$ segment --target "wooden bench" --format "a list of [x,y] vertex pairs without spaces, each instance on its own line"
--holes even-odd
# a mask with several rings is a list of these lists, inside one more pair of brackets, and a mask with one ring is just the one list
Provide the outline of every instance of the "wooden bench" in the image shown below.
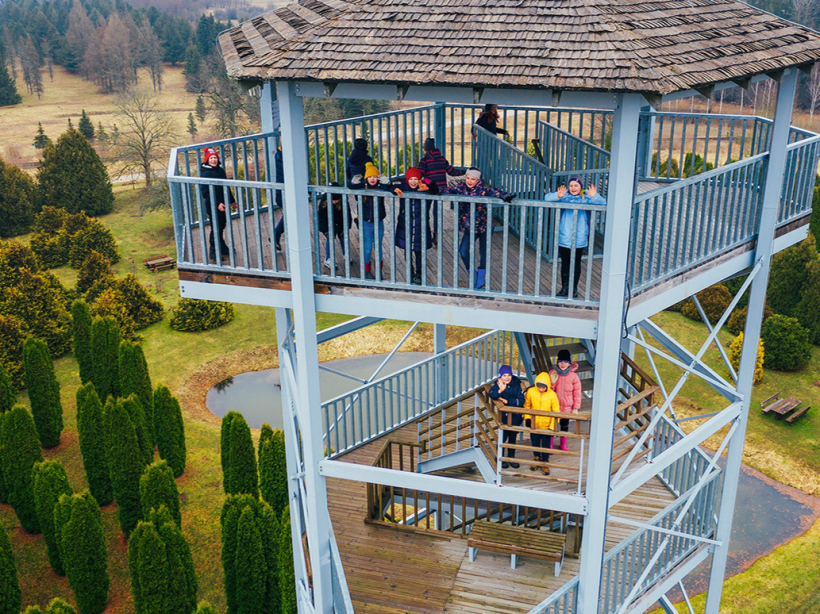
[[475,560],[478,549],[511,555],[511,568],[515,570],[518,555],[555,562],[555,577],[559,576],[564,557],[566,536],[563,534],[482,521],[475,521],[468,536],[468,546],[469,558],[471,562]]
[[807,406],[797,410],[790,416],[786,420],[787,423],[791,425],[800,418],[806,414],[807,414],[811,406]]
[[157,272],[163,270],[176,268],[176,261],[173,257],[161,256],[159,257],[153,257],[144,261],[144,265],[153,272]]
[[761,409],[763,413],[772,413],[776,415],[777,419],[782,419],[790,412],[796,409],[801,405],[801,401],[792,397],[780,398],[780,393],[778,393],[761,403]]

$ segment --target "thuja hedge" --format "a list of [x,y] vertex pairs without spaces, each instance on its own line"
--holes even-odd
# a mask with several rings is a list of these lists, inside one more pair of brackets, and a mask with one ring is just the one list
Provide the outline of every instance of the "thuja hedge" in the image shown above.
[[93,383],[89,382],[79,388],[76,394],[77,416],[77,427],[79,438],[79,444],[90,492],[100,505],[104,505],[110,502],[113,498],[106,440],[106,434],[103,419],[103,408]]
[[145,418],[147,433],[150,443],[153,447],[155,441],[154,434],[153,405],[153,390],[146,360],[141,346],[127,341],[120,342],[118,353],[118,364],[121,395],[126,397],[134,393],[140,401]]
[[154,430],[159,457],[168,462],[176,478],[184,472],[186,464],[186,450],[184,426],[181,410],[178,400],[173,396],[167,386],[160,383],[154,393],[153,400]]
[[171,312],[169,323],[174,330],[185,332],[198,332],[217,328],[232,321],[235,315],[235,308],[231,303],[183,298],[179,302],[177,308]]
[[153,463],[146,468],[140,478],[140,498],[144,517],[148,518],[152,510],[165,506],[177,526],[181,528],[181,515],[179,503],[179,494],[172,471],[166,461],[160,460]]
[[284,433],[279,429],[273,431],[268,424],[263,424],[258,449],[259,488],[261,497],[270,504],[274,511],[279,515],[284,510],[288,503],[287,470],[285,451]]
[[49,460],[35,464],[33,471],[34,484],[33,489],[39,524],[45,539],[48,560],[52,568],[59,575],[66,575],[65,569],[60,554],[60,550],[54,520],[54,509],[62,495],[72,496],[73,492],[62,464],[56,461]]
[[228,412],[223,419],[221,437],[221,447],[223,470],[223,489],[226,494],[250,494],[256,499],[259,495],[256,458],[250,430],[243,416],[237,412]]
[[149,434],[149,430],[145,414],[139,399],[135,393],[125,398],[120,399],[130,418],[136,434],[142,461],[145,465],[149,465],[153,460],[153,446],[150,440]]
[[0,452],[4,482],[6,488],[8,501],[13,507],[22,527],[29,533],[39,533],[40,529],[34,496],[32,473],[34,465],[43,459],[33,419],[24,406],[17,405],[3,416],[0,433]]
[[22,593],[19,584],[19,578],[14,555],[8,535],[4,526],[0,522],[0,614],[17,614],[22,604]]
[[25,341],[23,351],[24,367],[27,386],[33,416],[40,442],[44,448],[49,448],[59,445],[63,424],[62,407],[60,397],[60,386],[54,373],[53,362],[47,346],[43,341],[35,338],[30,338]]
[[121,338],[117,321],[111,316],[94,318],[92,325],[91,343],[93,360],[92,379],[101,401],[105,402],[109,395],[119,396],[119,378],[118,355]]
[[142,511],[139,492],[139,480],[145,465],[140,449],[135,428],[122,400],[109,399],[104,408],[104,421],[108,456],[113,494],[118,506],[118,516],[121,529],[127,536],[142,518]]

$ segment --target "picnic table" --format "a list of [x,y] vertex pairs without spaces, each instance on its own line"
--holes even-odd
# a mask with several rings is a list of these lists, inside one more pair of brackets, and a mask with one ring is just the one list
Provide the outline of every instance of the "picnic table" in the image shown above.
[[780,392],[761,403],[761,409],[764,414],[774,413],[777,419],[782,419],[787,416],[790,412],[795,411],[792,415],[787,418],[787,423],[792,424],[798,419],[807,413],[810,407],[800,408],[802,401],[791,397],[780,398]]
[[164,256],[157,256],[144,260],[144,263],[147,268],[153,272],[175,268],[176,264],[175,258]]

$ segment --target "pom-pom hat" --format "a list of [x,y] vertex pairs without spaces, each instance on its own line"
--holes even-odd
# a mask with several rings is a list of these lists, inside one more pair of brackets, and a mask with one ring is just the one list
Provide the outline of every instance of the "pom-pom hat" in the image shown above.
[[219,161],[219,154],[215,149],[211,148],[205,148],[204,151],[203,156],[203,160],[207,163],[209,159],[212,155],[215,155]]
[[420,169],[413,167],[407,169],[405,176],[406,179],[414,178],[421,179],[422,175],[422,171]]
[[367,162],[365,167],[365,171],[364,175],[365,179],[372,177],[378,177],[379,173],[378,169],[372,162]]

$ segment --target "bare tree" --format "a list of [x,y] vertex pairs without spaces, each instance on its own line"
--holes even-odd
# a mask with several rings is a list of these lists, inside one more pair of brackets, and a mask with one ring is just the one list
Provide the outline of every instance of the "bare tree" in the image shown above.
[[162,77],[163,73],[162,60],[162,46],[160,41],[150,23],[146,20],[137,30],[137,53],[140,65],[144,66],[148,69],[151,76],[153,90],[160,93],[162,89]]
[[248,122],[247,105],[256,103],[248,96],[242,94],[236,81],[228,77],[224,65],[220,63],[213,71],[207,92],[212,114],[216,121],[217,129],[222,136],[234,137],[242,130]]
[[793,20],[800,24],[811,28],[815,28],[815,24],[817,9],[817,0],[792,0],[792,14]]
[[24,78],[29,94],[34,95],[35,93],[40,101],[43,91],[43,84],[42,75],[40,71],[40,59],[39,54],[30,36],[27,36],[26,41],[21,54],[21,60]]
[[810,126],[813,126],[813,115],[817,105],[820,100],[820,67],[816,62],[812,68],[811,74],[808,81],[807,86],[809,98],[810,116]]
[[87,47],[94,37],[95,29],[86,12],[80,0],[74,0],[69,16],[69,25],[66,34],[66,40],[70,51],[76,57],[78,61],[84,57]]
[[112,136],[116,153],[116,157],[120,172],[137,172],[145,175],[146,188],[152,187],[153,177],[153,163],[164,159],[177,138],[176,126],[169,114],[159,109],[158,97],[153,93],[135,89],[118,95],[116,103],[119,128]]

